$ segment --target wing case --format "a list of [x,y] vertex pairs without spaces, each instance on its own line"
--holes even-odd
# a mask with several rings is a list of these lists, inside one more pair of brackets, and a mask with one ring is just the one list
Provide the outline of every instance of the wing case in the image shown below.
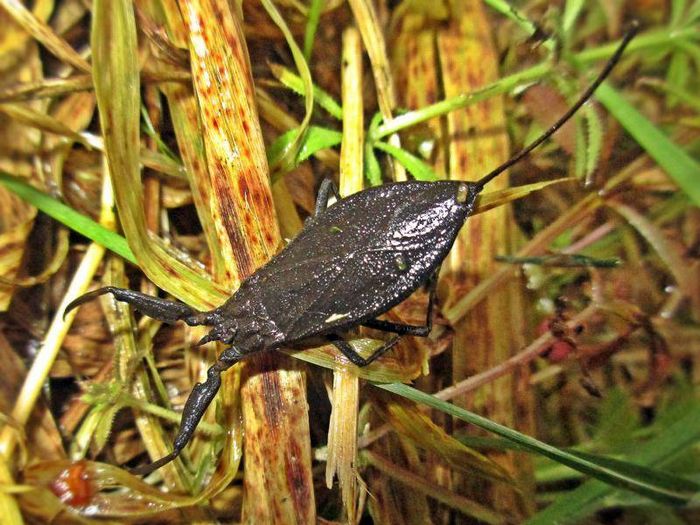
[[416,181],[378,186],[352,195],[339,201],[308,221],[301,233],[274,258],[245,281],[221,310],[246,310],[273,323],[280,342],[292,342],[316,335],[347,329],[379,315],[405,299],[429,277],[447,255],[462,225],[472,210],[476,194],[472,187],[457,181],[423,182]]

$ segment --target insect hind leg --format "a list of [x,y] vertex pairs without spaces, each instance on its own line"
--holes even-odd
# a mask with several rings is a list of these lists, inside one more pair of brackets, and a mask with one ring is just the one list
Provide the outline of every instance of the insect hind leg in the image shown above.
[[70,311],[87,302],[101,295],[111,293],[117,301],[128,303],[138,311],[152,318],[171,324],[181,320],[190,325],[208,324],[208,313],[199,312],[180,302],[162,299],[131,290],[108,286],[87,293],[72,301],[64,310],[64,318]]
[[359,367],[365,367],[380,357],[397,344],[400,338],[401,337],[395,337],[385,343],[370,356],[367,358],[362,357],[348,342],[338,338],[332,338],[331,343],[354,364]]
[[221,386],[221,374],[236,363],[244,356],[232,346],[222,352],[217,362],[207,370],[207,379],[202,383],[196,383],[185,404],[182,414],[179,432],[175,439],[172,452],[154,462],[132,470],[135,475],[146,475],[163,466],[177,458],[185,447],[191,440],[200,421]]
[[438,269],[430,278],[426,284],[429,293],[426,317],[426,321],[424,325],[412,325],[376,319],[372,319],[362,323],[363,326],[387,332],[395,333],[399,335],[405,335],[423,337],[427,337],[432,330],[433,320],[433,311],[436,300],[436,296]]

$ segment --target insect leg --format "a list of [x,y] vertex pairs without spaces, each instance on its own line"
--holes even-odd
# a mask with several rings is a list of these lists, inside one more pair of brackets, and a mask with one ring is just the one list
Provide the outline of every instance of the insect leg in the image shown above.
[[325,178],[320,185],[315,206],[315,210],[314,215],[318,215],[327,209],[331,194],[338,200],[340,200],[340,196],[338,190],[331,178]]
[[179,432],[174,441],[173,451],[169,454],[152,463],[132,470],[134,474],[144,476],[174,460],[181,452],[194,435],[195,430],[206,410],[213,400],[221,385],[221,373],[231,367],[243,357],[241,353],[232,346],[222,352],[217,362],[207,370],[207,379],[202,383],[196,383],[185,404],[182,414]]
[[208,313],[199,312],[180,302],[166,300],[144,294],[131,290],[108,286],[87,293],[77,298],[68,305],[63,313],[64,317],[73,309],[103,294],[111,293],[117,301],[128,303],[138,311],[152,318],[171,324],[181,319],[191,325],[207,324],[208,320]]
[[348,342],[338,338],[333,338],[330,342],[354,364],[360,367],[365,367],[381,356],[396,345],[401,337],[394,337],[377,350],[368,358],[363,358],[360,354],[356,352]]
[[362,323],[363,326],[388,332],[396,333],[400,335],[406,335],[422,337],[427,337],[432,329],[433,319],[433,309],[436,297],[437,279],[439,271],[438,269],[430,278],[426,284],[429,294],[426,319],[425,325],[412,325],[400,323],[396,323],[384,320],[374,319]]

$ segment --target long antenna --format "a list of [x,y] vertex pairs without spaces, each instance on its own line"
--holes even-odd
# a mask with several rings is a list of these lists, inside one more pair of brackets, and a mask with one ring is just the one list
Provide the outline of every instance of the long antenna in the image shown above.
[[530,144],[501,165],[490,172],[475,183],[475,190],[480,191],[488,183],[509,168],[531,153],[536,148],[558,130],[588,101],[595,91],[610,73],[622,56],[626,47],[638,32],[639,24],[635,19],[630,25],[619,46],[604,68],[595,80],[581,96],[574,105],[545,132]]

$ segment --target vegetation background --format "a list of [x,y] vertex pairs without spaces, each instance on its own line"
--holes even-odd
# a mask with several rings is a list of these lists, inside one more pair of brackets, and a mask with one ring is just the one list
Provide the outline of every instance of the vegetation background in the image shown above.
[[[700,406],[697,394],[700,303],[700,3],[696,0],[547,1],[411,0],[0,0],[0,411],[0,520],[4,523],[182,522],[447,524],[452,523],[689,523],[698,521]],[[328,347],[257,355],[227,373],[222,391],[181,459],[141,480],[125,470],[169,453],[184,400],[220,349],[192,346],[204,333],[136,316],[107,297],[63,318],[65,304],[88,289],[105,283],[173,297],[201,310],[218,304],[303,227],[322,177],[338,180],[342,196],[390,180],[477,179],[535,138],[572,104],[613,53],[632,19],[642,27],[610,78],[568,126],[487,190],[441,270],[435,328],[427,340],[404,338],[396,349],[366,369],[356,369]],[[388,314],[390,319],[421,323],[427,294],[419,293]],[[382,334],[366,331],[352,335],[357,351],[372,352]]]

